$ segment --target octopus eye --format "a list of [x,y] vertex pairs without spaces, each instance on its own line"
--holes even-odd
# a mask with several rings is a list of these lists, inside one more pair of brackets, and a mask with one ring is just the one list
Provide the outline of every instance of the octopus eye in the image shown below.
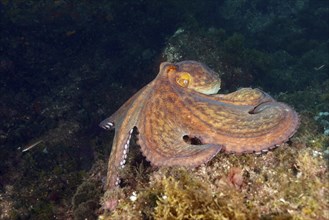
[[189,73],[182,73],[181,75],[177,77],[176,81],[180,86],[184,87],[188,87],[189,84],[191,80],[191,77]]

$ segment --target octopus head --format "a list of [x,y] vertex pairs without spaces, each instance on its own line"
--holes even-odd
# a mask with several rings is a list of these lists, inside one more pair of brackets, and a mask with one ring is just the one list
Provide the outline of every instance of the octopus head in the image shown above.
[[191,89],[204,94],[216,94],[220,88],[221,81],[217,73],[216,73],[203,64],[195,61],[184,61],[173,64],[165,62],[160,65],[160,73],[164,74],[168,77],[174,79],[175,83],[182,87]]

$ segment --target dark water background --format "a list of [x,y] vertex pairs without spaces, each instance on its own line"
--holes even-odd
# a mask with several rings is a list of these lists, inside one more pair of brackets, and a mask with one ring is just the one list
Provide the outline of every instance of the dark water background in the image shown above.
[[[242,86],[259,87],[275,96],[284,93],[296,100],[289,103],[299,111],[307,109],[313,113],[328,111],[329,93],[329,1],[323,0],[215,1],[189,1],[185,0],[153,1],[148,0],[134,1],[63,1],[19,1],[1,0],[0,5],[0,125],[0,203],[0,212],[11,210],[10,219],[40,219],[63,215],[71,206],[70,201],[77,187],[96,159],[105,159],[110,151],[101,144],[106,135],[96,126],[100,121],[111,114],[128,98],[155,77],[160,63],[172,57],[173,61],[191,59],[204,62],[218,72],[223,72],[223,92],[233,91]],[[22,153],[21,149],[40,140],[44,141],[29,151]],[[315,101],[313,94],[323,95]],[[167,48],[176,48],[175,53]]]

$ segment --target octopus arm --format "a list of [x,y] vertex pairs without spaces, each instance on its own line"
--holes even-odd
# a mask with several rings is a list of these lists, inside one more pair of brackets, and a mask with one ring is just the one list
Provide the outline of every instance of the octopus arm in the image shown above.
[[256,106],[262,103],[274,101],[272,97],[266,93],[258,89],[246,88],[242,88],[234,92],[227,94],[216,94],[208,97],[211,99],[224,103],[228,103],[243,106],[247,105]]
[[142,138],[140,138],[139,143],[141,147],[142,151],[144,155],[153,165],[160,166],[178,166],[195,167],[207,162],[211,160],[222,148],[222,146],[218,144],[208,144],[194,145],[186,143],[182,141],[177,141],[177,143],[170,145],[164,145],[164,143],[154,144],[150,143]]
[[151,85],[147,85],[140,90],[129,99],[114,113],[109,117],[102,121],[99,125],[102,128],[108,130],[112,130],[114,129],[116,124],[120,123],[120,122],[124,117],[129,109],[131,109],[137,99],[141,97],[141,95],[143,95],[150,86]]
[[129,148],[131,136],[133,132],[133,126],[132,128],[131,126],[129,131],[128,126],[125,128],[119,128],[116,130],[114,138],[110,156],[108,164],[107,175],[107,181],[106,185],[107,189],[111,189],[119,184],[119,175],[120,169],[122,169],[125,165]]
[[206,101],[203,97],[189,96],[193,101],[189,100],[189,102],[194,103],[193,108],[189,108],[187,113],[193,121],[193,124],[197,124],[199,128],[202,128],[203,134],[209,137],[208,138],[224,145],[225,147],[225,151],[232,152],[257,152],[271,148],[274,146],[279,145],[288,140],[296,131],[299,125],[299,120],[298,115],[289,105],[274,101],[263,102],[255,106],[250,106],[236,105],[229,103]]

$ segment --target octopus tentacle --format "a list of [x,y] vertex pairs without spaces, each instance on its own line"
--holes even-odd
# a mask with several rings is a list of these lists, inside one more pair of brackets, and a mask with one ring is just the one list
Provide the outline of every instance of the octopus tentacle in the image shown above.
[[146,86],[144,87],[125,102],[118,110],[109,117],[102,121],[99,125],[102,128],[106,130],[112,130],[114,129],[116,124],[120,126],[127,113],[134,105],[134,104],[136,101],[145,90],[147,90],[148,86]]
[[99,124],[100,127],[106,130],[113,130],[115,127],[114,121],[109,118],[108,118],[104,120]]
[[[114,144],[112,148],[110,157],[108,165],[107,179],[106,188],[110,189],[116,186],[120,183],[120,179],[118,175],[120,170],[124,168],[126,163],[127,157],[129,150],[129,146],[131,138],[133,132],[133,128],[126,132],[126,136],[124,136],[119,132],[115,135],[113,143]],[[120,135],[120,138],[117,137]]]
[[228,103],[236,105],[246,105],[255,106],[260,104],[261,103],[265,102],[274,101],[273,98],[266,93],[258,89],[246,88],[242,88],[234,92],[227,94],[217,94],[209,96],[208,97],[217,101],[224,103]]
[[158,148],[149,144],[146,138],[141,134],[139,136],[139,143],[144,156],[154,165],[159,166],[178,166],[195,167],[210,160],[222,149],[222,145],[216,144],[205,144],[195,145],[186,143],[182,141],[177,141],[173,146],[177,150],[173,151],[167,144],[168,148]]
[[106,128],[106,125],[110,126],[109,122],[115,124],[115,135],[113,141],[111,152],[108,164],[108,167],[106,189],[111,189],[118,185],[118,172],[120,167],[124,167],[126,160],[127,155],[129,148],[129,144],[132,133],[137,121],[139,120],[140,112],[146,101],[143,97],[147,95],[152,88],[152,82],[144,87],[138,92],[133,96],[122,106],[113,114],[102,122],[101,122],[100,126]]
[[129,149],[131,137],[133,132],[133,128],[129,131],[129,135],[124,145],[121,159],[120,163],[120,167],[122,170],[125,166],[127,158],[128,152],[129,154]]
[[230,104],[214,103],[206,103],[192,97],[194,105],[193,108],[188,110],[193,114],[194,123],[202,127],[206,138],[225,145],[225,150],[229,152],[256,152],[281,144],[290,138],[297,130],[299,123],[298,114],[291,108],[285,104],[278,102],[265,102],[255,106],[238,106]]

